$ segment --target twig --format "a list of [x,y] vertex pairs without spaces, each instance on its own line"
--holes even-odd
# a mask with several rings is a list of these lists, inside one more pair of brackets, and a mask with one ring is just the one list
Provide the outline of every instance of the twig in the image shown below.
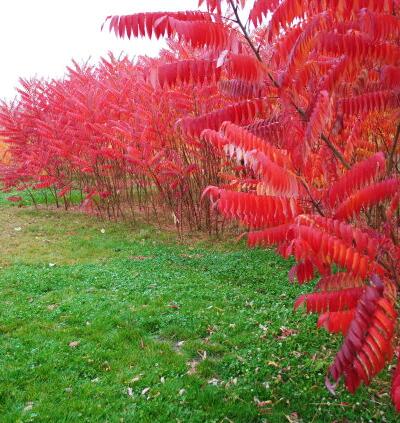
[[393,142],[392,148],[389,156],[388,163],[388,172],[389,174],[392,170],[394,165],[394,157],[398,142],[400,135],[400,122],[397,126],[396,133]]
[[324,216],[324,214],[318,203],[313,197],[309,188],[305,181],[302,179],[301,178],[301,182],[305,189],[306,189],[307,193],[308,194],[313,205],[321,216]]
[[248,33],[240,18],[238,11],[238,6],[235,6],[233,0],[229,1],[235,15],[236,21],[236,22],[239,26],[244,36],[250,47],[259,61],[262,62],[262,60],[258,50],[257,49],[250,38]]
[[342,164],[347,170],[351,167],[344,157],[337,149],[329,139],[328,137],[323,134],[321,134],[321,138],[332,151],[333,153]]
[[[253,43],[249,36],[247,31],[240,18],[238,12],[238,6],[235,6],[233,0],[229,0],[231,6],[235,15],[237,23],[242,31],[243,35],[259,61],[263,62],[259,53],[259,48],[256,48]],[[321,134],[321,138],[332,151],[333,153],[338,159],[346,169],[350,169],[350,166],[347,162],[344,157],[336,148],[325,134]],[[297,112],[304,118],[306,118],[306,113],[292,101],[292,105],[296,108]],[[268,76],[275,86],[279,88],[279,85],[274,79],[272,75],[268,71]],[[400,125],[399,123],[396,140],[396,144],[399,137]]]
[[[333,153],[342,164],[347,170],[351,167],[344,157],[340,152],[329,139],[327,136],[322,133],[321,138],[332,151]],[[306,119],[306,112],[298,106],[297,106],[293,100],[291,102],[293,106],[296,110],[302,117],[304,119]]]

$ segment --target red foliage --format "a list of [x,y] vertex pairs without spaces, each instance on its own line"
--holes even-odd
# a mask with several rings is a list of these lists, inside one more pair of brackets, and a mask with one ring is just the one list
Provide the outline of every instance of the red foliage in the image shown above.
[[[9,145],[10,163],[1,167],[1,178],[6,187],[47,186],[64,195],[76,187],[85,193],[85,202],[109,210],[122,210],[122,205],[159,194],[154,209],[168,206],[177,221],[211,222],[211,217],[197,201],[207,184],[203,195],[225,218],[234,219],[249,227],[248,242],[250,246],[275,246],[286,259],[292,255],[296,262],[288,276],[302,284],[319,278],[314,292],[300,297],[294,306],[305,304],[308,311],[320,313],[318,325],[346,336],[330,370],[327,386],[331,391],[342,377],[348,390],[352,392],[363,382],[367,384],[390,362],[397,341],[394,334],[397,315],[395,309],[400,273],[400,146],[399,1],[289,0],[244,1],[200,0],[208,11],[143,13],[109,17],[110,27],[119,37],[157,36],[169,38],[168,47],[157,59],[140,58],[135,66],[125,59],[104,61],[96,68],[72,68],[64,81],[22,83],[21,98],[17,104],[0,108],[0,134]],[[400,410],[399,369],[395,372],[392,389],[393,403]],[[239,20],[245,5],[250,6],[249,26]]]
[[398,192],[400,187],[400,179],[396,178],[392,178],[372,185],[356,192],[342,203],[336,210],[334,217],[337,219],[346,219],[359,214],[362,208],[366,208],[390,198]]
[[347,332],[351,323],[354,318],[355,308],[343,311],[331,312],[327,312],[320,315],[318,319],[317,326],[326,328],[328,332],[332,333],[336,333],[340,332],[345,336]]
[[266,110],[266,100],[262,99],[256,99],[252,100],[247,100],[239,103],[233,104],[221,109],[196,117],[186,117],[180,120],[179,123],[185,133],[195,136],[199,136],[204,129],[219,129],[222,123],[226,121],[231,121],[238,124],[246,124],[252,122],[255,118]]
[[150,75],[150,81],[155,88],[159,84],[161,88],[174,86],[179,83],[182,84],[209,84],[219,80],[221,75],[221,69],[216,67],[215,61],[205,60],[187,60],[166,64],[164,64],[152,69]]
[[358,303],[360,298],[363,294],[364,288],[350,288],[346,289],[343,289],[339,291],[319,292],[300,296],[296,301],[294,307],[296,309],[305,302],[306,308],[308,313],[336,312],[355,308]]
[[[373,377],[382,369],[387,361],[391,360],[393,354],[392,341],[395,325],[396,313],[393,306],[383,295],[383,285],[379,284],[374,286],[368,286],[365,290],[357,304],[356,311],[345,338],[341,349],[337,354],[334,362],[329,370],[331,376],[336,383],[343,374],[347,389],[351,392],[355,391],[362,381],[368,385]],[[334,388],[327,379],[327,385],[330,389]]]
[[11,196],[7,197],[7,200],[11,202],[19,202],[23,200],[24,199],[20,196]]
[[340,202],[341,202],[356,190],[361,188],[374,181],[377,176],[384,174],[386,164],[384,154],[380,152],[358,163],[349,171],[344,174],[340,179],[333,183],[329,190],[329,202],[331,207]]

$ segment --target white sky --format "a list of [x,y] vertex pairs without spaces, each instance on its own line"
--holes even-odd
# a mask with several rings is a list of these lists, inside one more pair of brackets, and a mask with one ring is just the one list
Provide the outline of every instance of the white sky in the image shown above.
[[72,58],[79,62],[86,61],[90,56],[93,62],[111,50],[117,56],[123,51],[131,56],[145,54],[156,55],[162,44],[154,39],[140,39],[122,40],[118,38],[106,28],[101,33],[100,28],[106,16],[111,14],[116,15],[148,11],[197,10],[198,0],[35,0],[0,0],[0,98],[11,100],[14,96],[19,77],[29,78],[36,75],[40,77],[59,77],[64,74],[66,66],[71,64]]

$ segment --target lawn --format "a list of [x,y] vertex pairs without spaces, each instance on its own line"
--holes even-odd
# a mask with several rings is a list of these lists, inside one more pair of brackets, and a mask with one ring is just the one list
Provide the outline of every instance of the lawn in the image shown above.
[[6,203],[4,194],[0,202],[1,243],[0,248],[0,422],[9,422],[322,422],[395,422],[396,418],[388,396],[389,377],[386,370],[368,389],[361,388],[356,396],[349,395],[340,387],[335,398],[324,387],[325,372],[341,340],[315,328],[316,317],[292,311],[294,299],[305,289],[287,282],[288,264],[270,251],[247,249],[244,244],[224,243],[190,237],[180,240],[174,234],[144,225],[131,226],[125,223],[103,222],[80,213],[46,209],[34,210],[27,199],[22,207]]

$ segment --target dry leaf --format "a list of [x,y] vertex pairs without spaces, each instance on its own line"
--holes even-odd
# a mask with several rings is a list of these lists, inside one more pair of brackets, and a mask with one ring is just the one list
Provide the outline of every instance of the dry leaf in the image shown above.
[[201,359],[204,360],[207,358],[207,351],[198,351],[198,353]]
[[264,407],[268,405],[271,405],[272,403],[272,401],[271,400],[268,400],[264,401],[259,401],[257,404],[258,407]]
[[28,402],[24,408],[24,411],[28,411],[32,410],[33,406],[33,402]]
[[141,392],[141,395],[145,395],[146,393],[150,391],[150,387],[148,387],[144,388]]
[[58,307],[58,304],[51,304],[47,306],[47,309],[50,311],[52,311]]
[[145,256],[139,255],[137,256],[132,256],[129,258],[133,260],[137,260],[139,261],[153,258],[155,256]]
[[298,413],[294,412],[289,415],[285,415],[285,416],[289,423],[301,423],[301,419],[299,417]]
[[70,347],[73,348],[74,348],[80,345],[80,341],[71,341],[69,344]]
[[128,396],[133,396],[133,391],[131,387],[129,387],[128,386],[127,391]]
[[189,371],[188,369],[187,374],[192,375],[196,373],[196,368],[198,364],[198,362],[197,360],[193,360],[186,363],[189,367]]
[[298,331],[294,329],[290,329],[285,327],[281,327],[280,330],[280,335],[276,337],[278,338],[276,339],[284,339],[290,336],[296,335],[298,332]]
[[237,383],[237,378],[233,378],[229,380],[225,385],[226,389],[227,388],[232,385],[236,385]]

